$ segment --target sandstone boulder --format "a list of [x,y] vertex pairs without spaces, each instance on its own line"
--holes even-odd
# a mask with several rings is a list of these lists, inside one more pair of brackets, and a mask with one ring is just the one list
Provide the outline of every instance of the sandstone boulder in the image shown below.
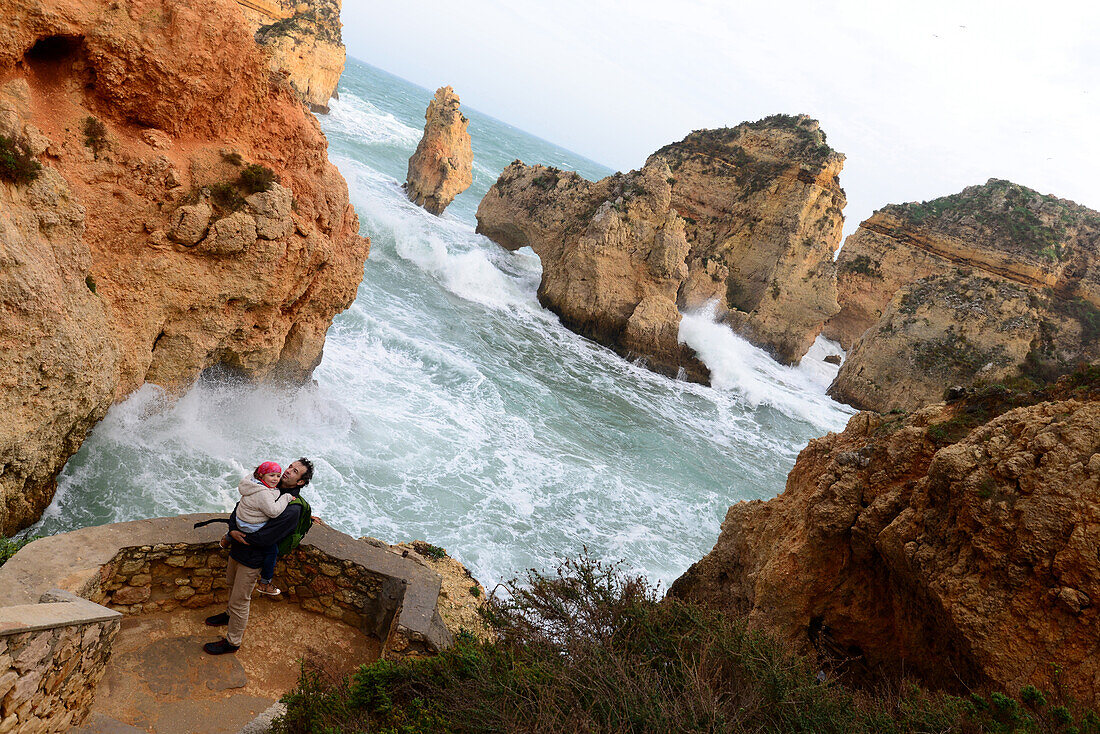
[[410,200],[439,216],[457,195],[468,188],[472,182],[472,151],[470,137],[467,130],[468,119],[459,112],[459,98],[448,85],[437,90],[426,111],[424,132],[416,150],[409,160],[407,180],[404,187]]
[[1025,683],[1050,690],[1058,685],[1087,706],[1100,705],[1100,605],[1100,561],[1096,553],[1100,531],[1100,383],[1092,367],[1092,393],[1070,388],[1059,394],[1038,394],[1029,401],[1050,400],[1013,409],[984,424],[980,416],[998,413],[995,403],[979,400],[932,406],[908,416],[861,413],[851,418],[845,432],[814,440],[801,452],[783,494],[772,500],[741,503],[730,507],[714,549],[671,586],[669,594],[748,616],[750,626],[771,632],[806,654],[817,654],[855,675],[907,674],[948,690],[988,687],[1016,694]]
[[257,230],[256,221],[247,212],[236,212],[214,222],[206,238],[197,245],[197,250],[216,255],[232,255],[242,252],[253,245],[257,239]]
[[246,201],[253,216],[258,237],[268,240],[276,240],[288,236],[294,228],[292,213],[293,198],[291,192],[278,183],[274,183],[268,191],[253,194],[247,197]]
[[179,207],[172,216],[168,235],[173,241],[186,245],[194,245],[206,236],[213,213],[212,207],[204,200],[198,203]]
[[910,409],[939,400],[947,387],[1008,379],[1022,374],[1041,380],[1051,379],[1100,356],[1100,214],[1068,201],[1045,196],[1007,181],[995,180],[931,202],[886,207],[874,214],[847,240],[838,259],[841,310],[826,325],[824,333],[852,351],[829,391],[836,398],[862,408],[878,410]]
[[[22,265],[0,268],[0,355],[6,368],[0,395],[9,418],[0,429],[0,533],[10,534],[34,522],[52,498],[55,475],[110,404],[148,381],[178,392],[215,364],[250,379],[306,379],[320,359],[327,325],[354,299],[370,244],[363,238],[342,177],[327,160],[325,140],[316,121],[288,88],[273,82],[237,5],[229,0],[173,0],[120,5],[107,2],[18,0],[5,6],[0,46],[0,122],[17,132],[35,128],[48,143],[40,177],[28,186],[0,183],[4,261]],[[234,202],[248,192],[241,182],[241,162],[256,162],[272,169],[283,187],[253,203]],[[94,155],[82,129],[90,115],[103,122],[111,148]],[[230,161],[220,151],[229,138],[241,157]],[[219,196],[240,211],[224,211]],[[297,206],[288,213],[290,191]]]

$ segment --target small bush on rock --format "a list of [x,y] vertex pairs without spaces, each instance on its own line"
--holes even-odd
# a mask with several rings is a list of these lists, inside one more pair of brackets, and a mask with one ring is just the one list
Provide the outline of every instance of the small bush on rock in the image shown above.
[[364,664],[349,680],[336,680],[305,668],[296,690],[283,698],[289,709],[273,728],[274,732],[365,731],[415,733],[426,732],[836,732],[981,732],[1015,715],[1023,726],[1034,719],[1008,696],[994,705],[982,698],[983,709],[965,699],[927,692],[909,683],[874,695],[844,688],[764,634],[749,631],[743,622],[680,600],[658,598],[657,591],[644,580],[583,555],[546,574],[533,571],[507,584],[504,598],[490,597],[487,618],[497,636],[493,642],[480,642],[471,635],[459,633],[453,646],[434,657]]
[[262,165],[253,163],[245,166],[241,172],[238,183],[248,194],[267,192],[279,179],[272,169]]
[[99,154],[108,147],[107,129],[103,122],[92,116],[85,117],[83,125],[83,132],[85,136],[85,145],[92,150],[94,157],[98,159]]
[[25,185],[31,183],[41,174],[42,164],[34,158],[26,148],[11,138],[0,135],[0,179],[14,184]]
[[34,536],[18,539],[11,539],[0,536],[0,567],[17,553],[21,548],[42,536]]

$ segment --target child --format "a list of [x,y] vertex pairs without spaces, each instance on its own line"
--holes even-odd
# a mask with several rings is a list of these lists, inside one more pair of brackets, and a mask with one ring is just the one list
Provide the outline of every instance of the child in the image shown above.
[[[277,488],[282,472],[281,466],[274,462],[268,461],[260,464],[253,475],[242,479],[238,487],[241,497],[236,510],[238,527],[245,532],[255,532],[264,526],[268,520],[279,516],[295,497],[289,493],[280,493]],[[272,545],[265,555],[260,580],[256,588],[262,594],[277,596],[282,592],[272,584],[279,547]]]

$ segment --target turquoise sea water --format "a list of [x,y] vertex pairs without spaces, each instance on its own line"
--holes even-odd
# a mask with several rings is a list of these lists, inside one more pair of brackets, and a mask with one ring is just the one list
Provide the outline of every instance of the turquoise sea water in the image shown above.
[[475,158],[474,183],[439,219],[408,203],[400,189],[432,92],[350,59],[330,115],[321,118],[332,158],[344,175],[372,248],[356,303],[334,321],[314,385],[292,390],[202,381],[175,403],[148,385],[114,408],[65,467],[54,502],[32,532],[53,533],[94,524],[182,513],[231,510],[239,477],[263,460],[291,461],[302,453],[317,460],[317,475],[307,494],[316,512],[342,531],[394,541],[420,538],[444,547],[488,585],[582,549],[629,566],[667,584],[712,547],[727,507],[738,500],[772,497],[781,491],[796,454],[810,438],[841,428],[851,412],[823,395],[836,368],[822,362],[823,343],[797,368],[783,368],[702,313],[687,316],[680,334],[713,369],[715,387],[703,387],[657,376],[564,329],[536,299],[541,264],[530,250],[510,254],[474,232],[476,205],[502,169],[514,159],[554,165],[596,179],[610,170],[466,107]]

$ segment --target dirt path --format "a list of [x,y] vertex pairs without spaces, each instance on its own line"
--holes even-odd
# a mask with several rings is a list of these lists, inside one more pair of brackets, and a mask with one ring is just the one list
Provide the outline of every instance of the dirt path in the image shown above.
[[97,734],[136,732],[212,734],[234,733],[296,685],[302,655],[325,662],[325,668],[340,674],[348,674],[362,663],[378,659],[380,643],[335,620],[301,610],[296,604],[255,598],[243,644],[237,653],[213,657],[202,652],[202,643],[219,639],[225,628],[206,627],[204,619],[222,609],[214,607],[124,618],[106,673],[97,690],[93,713],[78,734]]

